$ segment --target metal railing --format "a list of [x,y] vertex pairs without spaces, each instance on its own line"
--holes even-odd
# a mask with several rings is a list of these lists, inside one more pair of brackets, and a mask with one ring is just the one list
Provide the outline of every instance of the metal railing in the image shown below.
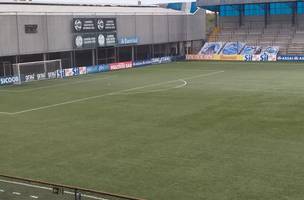
[[45,182],[41,181],[9,176],[0,174],[0,200],[33,200],[37,199],[46,200],[144,200],[139,198],[110,193],[97,191],[83,188],[64,185]]

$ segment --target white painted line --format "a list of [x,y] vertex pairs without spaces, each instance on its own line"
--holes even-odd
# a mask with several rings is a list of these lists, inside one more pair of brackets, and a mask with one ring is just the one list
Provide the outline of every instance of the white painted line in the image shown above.
[[0,179],[0,182],[12,184],[17,185],[28,187],[30,187],[40,189],[48,190],[52,190],[52,188],[39,186],[30,184],[23,183],[19,182],[13,181],[4,180]]
[[[0,183],[1,182],[17,185],[28,187],[39,189],[47,190],[52,191],[52,188],[40,186],[35,185],[31,184],[24,183],[20,182],[4,180],[0,179]],[[90,199],[103,200],[109,200],[101,197],[97,197],[95,196],[82,194],[82,196]],[[74,195],[75,193],[67,191],[64,191],[65,194]],[[18,194],[21,195],[21,193]]]
[[11,115],[13,113],[7,112],[0,112],[0,114],[5,115]]
[[32,195],[31,194],[30,198],[37,199],[40,197]]
[[2,189],[1,190],[0,188],[0,192],[3,193],[6,191]]
[[127,95],[142,94],[152,93],[161,92],[168,91],[174,89],[178,89],[186,86],[188,83],[187,81],[180,79],[182,80],[177,80],[184,83],[181,84],[173,87],[167,88],[162,89],[150,90],[139,92],[132,92],[120,93],[123,94]]
[[198,78],[211,76],[214,75],[225,72],[223,71],[215,71],[215,72],[197,75],[196,76],[186,77],[179,79],[172,80],[163,82],[141,86],[127,89],[117,91],[89,97],[77,99],[60,103],[54,104],[49,105],[35,108],[25,110],[14,112],[0,112],[0,114],[9,115],[16,115],[30,112],[47,109],[50,108],[61,106],[75,103],[82,102],[99,98],[103,97],[108,96],[123,94],[123,93],[137,90],[142,89],[149,87],[162,85],[175,82],[182,80],[190,80]]
[[18,192],[12,192],[13,195],[17,195],[20,196],[22,194]]
[[173,88],[176,89],[181,88],[186,86],[188,83],[187,81],[181,79],[182,82],[183,80],[183,84],[175,87]]

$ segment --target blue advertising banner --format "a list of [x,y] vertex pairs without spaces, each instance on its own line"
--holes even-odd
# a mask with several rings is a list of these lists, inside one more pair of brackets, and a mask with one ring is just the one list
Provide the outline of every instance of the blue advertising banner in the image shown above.
[[184,61],[186,58],[186,56],[174,56],[172,57],[171,58],[172,62],[175,61]]
[[19,82],[19,77],[17,76],[12,76],[8,77],[0,77],[0,85],[8,85],[13,84]]
[[87,73],[90,74],[94,73],[105,72],[110,71],[110,66],[107,64],[101,64],[103,65],[99,65],[91,66],[87,67]]
[[73,76],[79,76],[80,74],[79,68],[78,67],[74,67],[72,70],[73,72]]
[[58,78],[64,78],[65,76],[65,71],[63,68],[62,70],[58,70],[56,71],[57,77]]
[[153,65],[167,63],[177,61],[181,61],[186,59],[186,57],[184,56],[168,56],[166,57],[154,58],[150,59],[137,61],[133,62],[133,67],[138,67],[150,65]]
[[135,36],[131,37],[123,37],[119,38],[118,43],[121,45],[135,44],[139,43],[139,38]]
[[98,65],[98,71],[101,72],[105,72],[110,71],[110,66],[107,64],[101,64],[103,65]]
[[277,61],[304,61],[304,55],[281,55],[277,57]]
[[172,57],[166,56],[168,57],[153,58],[152,59],[152,64],[159,64],[168,63],[172,61]]
[[98,73],[99,71],[99,70],[98,66],[90,66],[88,67],[87,68],[87,74]]
[[150,59],[148,60],[144,60],[133,62],[133,67],[138,67],[150,65],[152,64],[152,60]]

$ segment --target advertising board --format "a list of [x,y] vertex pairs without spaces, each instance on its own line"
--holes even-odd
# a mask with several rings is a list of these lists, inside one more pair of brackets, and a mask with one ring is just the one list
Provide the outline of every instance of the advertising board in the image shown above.
[[87,74],[87,68],[85,67],[79,67],[79,75],[83,75]]
[[150,60],[145,60],[137,61],[133,62],[133,67],[139,67],[143,66],[152,65],[152,59],[148,59]]
[[76,33],[89,33],[98,32],[111,31],[115,31],[117,30],[116,19],[114,18],[74,18],[72,23],[73,31]]
[[110,71],[110,66],[107,64],[103,64],[99,65],[91,66],[86,67],[87,74],[97,73],[101,72],[105,72]]
[[211,61],[248,61],[246,62],[253,61],[276,61],[276,56],[274,55],[263,54],[257,55],[224,55],[220,54],[208,55],[203,55],[196,54],[192,55],[186,55],[186,60],[198,61],[202,60]]
[[84,34],[76,34],[74,37],[74,42],[73,44],[75,49],[94,48],[95,48],[97,44],[97,39],[96,34],[92,33],[88,34],[88,33]]
[[130,61],[128,62],[122,62],[109,64],[111,72],[113,70],[118,70],[123,69],[132,68],[132,62]]
[[98,72],[106,72],[110,71],[110,66],[107,64],[100,64],[102,65],[98,65]]
[[133,67],[139,67],[144,66],[151,65],[167,63],[177,61],[181,61],[186,59],[186,57],[184,56],[167,56],[169,57],[152,58],[153,59],[141,60],[133,62]]
[[139,43],[139,38],[136,36],[132,36],[134,37],[120,37],[118,40],[118,44],[123,45],[135,44]]
[[69,69],[64,69],[64,71],[65,77],[69,77],[74,76],[73,68],[67,68]]
[[0,85],[8,85],[16,83],[20,81],[18,76],[10,76],[8,77],[0,77]]
[[86,67],[87,73],[87,74],[98,73],[99,72],[98,67],[98,65],[94,65],[96,66],[90,66]]
[[74,18],[72,21],[73,33],[74,31],[73,47],[76,49],[93,49],[99,47],[111,46],[115,46],[117,43],[117,34],[116,32],[117,28],[116,19],[114,18]]
[[172,61],[170,56],[168,56],[166,57],[152,58],[152,64],[159,64],[168,63]]
[[105,36],[105,45],[108,46],[112,46],[116,45],[117,41],[117,36],[116,32],[108,32],[110,33],[106,33]]
[[204,60],[213,60],[213,55],[196,54],[189,54],[187,55],[186,56],[186,60],[191,60],[195,61]]
[[304,60],[304,55],[281,55],[277,57],[277,61],[299,61],[303,62]]
[[226,61],[244,61],[244,56],[242,55],[226,55],[221,54],[217,55],[213,55],[213,60]]

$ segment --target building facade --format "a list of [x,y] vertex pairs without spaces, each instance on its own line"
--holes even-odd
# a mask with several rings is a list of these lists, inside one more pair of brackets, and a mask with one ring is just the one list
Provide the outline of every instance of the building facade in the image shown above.
[[182,55],[190,51],[195,51],[196,47],[200,47],[206,36],[205,31],[205,11],[200,9],[194,14],[157,7],[126,7],[49,5],[36,5],[4,4],[0,6],[0,38],[0,76],[5,76],[10,75],[11,71],[10,66],[14,63],[31,62],[44,60],[61,59],[64,68],[79,66],[86,66],[116,62],[129,61],[133,61],[150,58],[173,55]]

